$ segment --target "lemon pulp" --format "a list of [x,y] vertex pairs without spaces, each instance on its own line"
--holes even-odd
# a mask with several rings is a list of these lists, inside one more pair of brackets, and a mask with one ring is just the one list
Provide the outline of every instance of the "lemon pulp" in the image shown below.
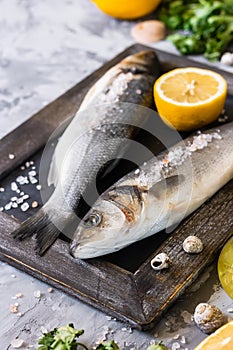
[[223,288],[229,296],[233,299],[233,236],[232,236],[225,245],[222,250],[219,257],[218,262],[218,274],[220,281],[221,284]]

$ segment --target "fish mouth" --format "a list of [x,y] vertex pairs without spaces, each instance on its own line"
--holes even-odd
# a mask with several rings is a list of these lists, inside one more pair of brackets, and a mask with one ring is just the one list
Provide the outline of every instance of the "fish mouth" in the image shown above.
[[75,241],[71,243],[69,250],[70,255],[74,258],[77,259],[87,259],[95,257],[98,255],[96,248],[92,246],[88,246],[81,244],[83,243],[75,242]]
[[77,252],[80,245],[78,242],[72,242],[71,246],[70,244],[69,252],[72,257],[77,259],[78,257],[78,256]]

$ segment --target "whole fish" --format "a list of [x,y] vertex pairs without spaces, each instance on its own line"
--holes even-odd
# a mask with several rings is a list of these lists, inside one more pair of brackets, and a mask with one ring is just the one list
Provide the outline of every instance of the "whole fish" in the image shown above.
[[132,243],[154,234],[177,223],[194,211],[233,177],[233,122],[219,127],[219,130],[213,129],[188,138],[155,158],[150,160],[139,168],[125,176],[101,195],[92,208],[83,219],[76,231],[70,250],[73,257],[84,259],[104,255],[121,249]]
[[36,234],[36,251],[41,255],[48,249],[61,232],[70,235],[70,227],[79,224],[80,199],[86,196],[91,185],[95,183],[97,174],[104,166],[108,160],[118,158],[125,150],[127,146],[124,140],[132,139],[137,131],[137,127],[143,124],[146,119],[146,113],[139,113],[134,105],[153,107],[153,84],[159,73],[159,65],[157,57],[154,51],[148,50],[129,56],[113,67],[92,87],[86,95],[77,113],[59,140],[55,150],[47,182],[55,185],[55,189],[51,197],[35,215],[27,220],[13,233],[13,237],[21,240]]

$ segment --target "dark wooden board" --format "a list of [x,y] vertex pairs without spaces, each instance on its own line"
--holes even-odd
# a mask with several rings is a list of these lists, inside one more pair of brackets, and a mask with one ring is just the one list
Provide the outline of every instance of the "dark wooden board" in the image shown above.
[[[34,241],[16,242],[9,235],[30,212],[18,215],[18,219],[13,218],[8,214],[0,212],[0,258],[12,265],[103,311],[128,323],[134,327],[145,330],[153,326],[162,314],[192,282],[198,275],[216,256],[223,245],[233,232],[233,182],[231,181],[197,211],[182,223],[171,235],[159,234],[137,243],[117,254],[87,261],[75,260],[68,254],[68,243],[60,237],[44,257],[37,257],[34,252]],[[88,88],[108,69],[129,54],[145,49],[143,45],[134,45],[123,52],[35,115],[30,119],[0,141],[1,158],[0,163],[0,174],[1,184],[7,187],[19,172],[17,167],[28,159],[34,159],[38,165],[42,149],[51,133],[65,120],[74,114]],[[162,67],[164,71],[177,67],[194,66],[209,68],[207,65],[198,63],[185,58],[156,50]],[[188,255],[182,249],[182,243],[185,237],[191,234],[198,235],[204,243],[204,251],[198,255]],[[156,272],[150,268],[150,261],[153,256],[162,251],[167,253],[174,259],[171,268],[166,271]],[[229,73],[223,72],[211,66],[211,69],[218,71],[227,79],[229,90],[227,108],[231,111],[233,102],[233,76]],[[40,200],[38,193],[32,187],[31,192],[35,199]],[[16,156],[13,160],[8,157],[11,152]]]

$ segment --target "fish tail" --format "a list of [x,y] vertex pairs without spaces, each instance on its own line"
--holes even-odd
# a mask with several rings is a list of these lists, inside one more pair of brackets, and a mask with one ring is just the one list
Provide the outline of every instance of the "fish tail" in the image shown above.
[[34,235],[36,235],[36,243],[35,250],[40,256],[44,254],[47,249],[51,246],[58,237],[60,233],[58,229],[53,223],[47,214],[41,209],[36,214],[29,218],[21,224],[19,228],[15,230],[12,234],[13,238],[17,239],[21,241]]

